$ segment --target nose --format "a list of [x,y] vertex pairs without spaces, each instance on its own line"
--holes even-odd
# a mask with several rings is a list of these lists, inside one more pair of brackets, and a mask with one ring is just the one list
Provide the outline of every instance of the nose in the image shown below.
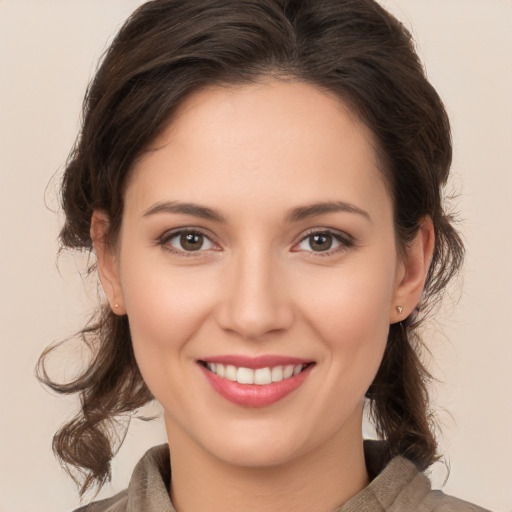
[[283,332],[291,327],[294,319],[294,313],[282,269],[279,264],[267,255],[249,251],[250,254],[241,255],[232,261],[226,276],[226,282],[222,284],[224,289],[223,298],[217,310],[217,322],[222,329],[237,334],[245,339],[255,340],[260,339],[270,333]]

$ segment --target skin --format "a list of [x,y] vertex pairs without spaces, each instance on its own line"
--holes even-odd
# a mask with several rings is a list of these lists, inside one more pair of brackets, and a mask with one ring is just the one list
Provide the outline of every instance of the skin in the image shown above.
[[[371,131],[356,119],[338,99],[306,83],[267,80],[257,84],[205,89],[189,97],[166,129],[137,163],[126,190],[122,227],[114,248],[103,243],[109,219],[101,210],[94,213],[91,228],[104,289],[117,314],[128,314],[137,362],[148,386],[162,406],[172,455],[171,499],[179,512],[261,510],[332,511],[368,484],[361,433],[363,398],[382,360],[390,324],[406,317],[419,301],[432,251],[433,237],[432,223],[426,219],[404,258],[397,253],[392,202],[380,171]],[[310,374],[298,389],[275,404],[257,409],[234,404],[215,393],[196,360],[223,354],[254,356],[269,354],[298,357],[316,362]],[[288,213],[294,209],[325,202],[342,202],[353,209],[313,214],[291,221]],[[206,237],[200,249],[186,252],[178,237],[168,235],[179,227],[201,231]],[[162,208],[164,202],[192,203],[214,210],[224,221]],[[328,237],[331,247],[315,245],[310,235],[327,231],[342,236],[341,241]],[[404,307],[401,316],[395,306]]]

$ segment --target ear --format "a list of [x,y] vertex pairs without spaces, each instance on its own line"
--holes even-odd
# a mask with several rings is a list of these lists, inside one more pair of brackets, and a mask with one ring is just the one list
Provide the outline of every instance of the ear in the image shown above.
[[97,260],[98,268],[101,284],[110,304],[112,310],[115,314],[120,315],[126,314],[119,275],[118,260],[115,248],[107,242],[106,237],[109,225],[109,219],[107,214],[103,211],[99,210],[95,210],[92,215],[91,220],[90,234],[93,244]]
[[435,236],[433,224],[431,218],[428,216],[423,218],[420,224],[420,228],[412,242],[407,245],[406,250],[398,269],[394,294],[390,312],[390,323],[395,323],[405,319],[415,310],[420,301],[433,253]]

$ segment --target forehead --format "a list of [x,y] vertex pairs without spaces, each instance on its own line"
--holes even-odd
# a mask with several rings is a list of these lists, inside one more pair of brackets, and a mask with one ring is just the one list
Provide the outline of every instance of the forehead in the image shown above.
[[304,203],[326,199],[326,194],[334,196],[352,195],[352,201],[382,195],[385,188],[382,174],[379,169],[373,134],[364,124],[360,122],[339,98],[302,81],[269,81],[264,82],[204,89],[191,95],[179,108],[166,128],[137,163],[127,190],[127,203],[135,201],[141,209],[149,203],[160,200],[163,193],[180,193],[179,199],[208,203],[214,196],[221,200],[229,201],[242,196],[247,200],[259,198],[260,203],[283,200],[291,196],[296,203]]

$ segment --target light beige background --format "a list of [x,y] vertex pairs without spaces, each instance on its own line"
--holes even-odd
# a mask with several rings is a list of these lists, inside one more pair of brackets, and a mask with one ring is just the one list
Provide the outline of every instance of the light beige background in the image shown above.
[[[67,256],[60,258],[60,275],[56,265],[56,239],[61,219],[45,207],[44,197],[51,208],[57,208],[55,190],[59,176],[50,181],[54,173],[61,171],[79,125],[79,110],[85,87],[95,68],[95,63],[123,19],[141,2],[136,0],[0,0],[0,325],[1,345],[0,368],[0,512],[69,511],[78,505],[75,488],[52,457],[50,442],[52,434],[77,406],[73,400],[56,398],[42,389],[31,374],[38,355],[49,342],[62,339],[81,327],[95,302],[94,292],[87,297],[78,270],[84,261]],[[455,154],[453,187],[463,194],[458,203],[468,250],[463,292],[457,308],[448,303],[426,335],[434,357],[433,372],[441,381],[433,392],[444,428],[442,447],[452,471],[444,490],[497,511],[512,512],[512,380],[511,376],[512,348],[512,2],[508,0],[382,0],[413,31],[430,78],[446,102],[453,125]],[[124,446],[113,464],[114,480],[101,495],[111,494],[125,486],[136,460],[150,446],[165,439],[161,422],[146,424],[134,420]],[[446,467],[437,464],[432,474],[435,485],[442,486]]]

